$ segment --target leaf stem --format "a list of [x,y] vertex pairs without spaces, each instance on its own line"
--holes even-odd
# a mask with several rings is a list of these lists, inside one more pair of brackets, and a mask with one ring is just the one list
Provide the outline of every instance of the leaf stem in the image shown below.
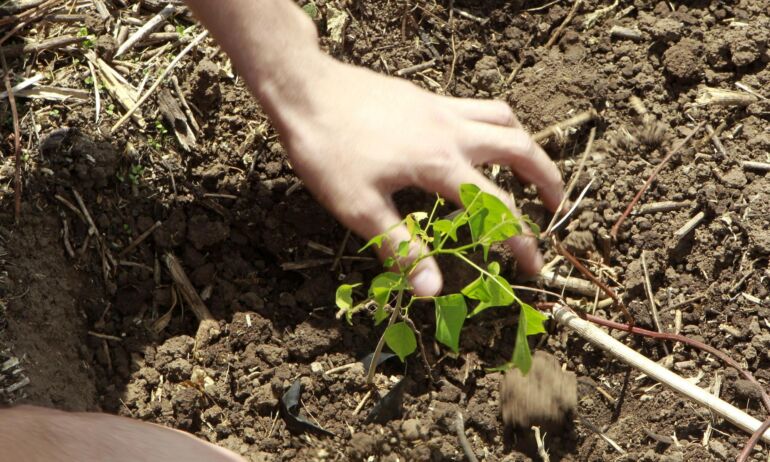
[[[372,357],[366,379],[366,384],[372,384],[378,361],[385,342],[385,333],[384,331],[379,340]],[[393,324],[399,316],[401,311],[403,298],[404,288],[400,288],[396,300],[396,306],[394,307],[385,331]]]

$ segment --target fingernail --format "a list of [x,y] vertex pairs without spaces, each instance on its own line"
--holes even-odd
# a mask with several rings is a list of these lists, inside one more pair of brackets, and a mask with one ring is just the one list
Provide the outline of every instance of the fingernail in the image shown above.
[[413,287],[414,294],[418,296],[433,296],[438,294],[441,290],[443,281],[441,275],[436,268],[429,265],[425,265],[421,268],[419,268],[411,275],[411,283]]

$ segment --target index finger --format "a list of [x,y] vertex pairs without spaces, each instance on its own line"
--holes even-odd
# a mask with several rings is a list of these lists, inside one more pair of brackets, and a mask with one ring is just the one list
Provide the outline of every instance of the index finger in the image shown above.
[[527,132],[521,129],[474,122],[468,122],[465,126],[460,140],[463,150],[474,164],[496,163],[508,165],[524,180],[535,185],[544,204],[550,211],[555,211],[562,200],[564,194],[561,174],[557,166]]

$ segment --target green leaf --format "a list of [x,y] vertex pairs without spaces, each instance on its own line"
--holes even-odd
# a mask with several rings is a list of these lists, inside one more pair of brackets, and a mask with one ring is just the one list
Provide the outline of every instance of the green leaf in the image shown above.
[[526,321],[526,335],[534,335],[547,332],[546,331],[543,323],[549,318],[545,314],[525,303],[521,302],[520,323],[522,316]]
[[415,335],[409,326],[404,322],[398,322],[387,328],[384,334],[385,342],[392,351],[398,355],[402,362],[404,361],[406,357],[415,351],[417,345]]
[[309,17],[314,20],[318,19],[320,15],[318,8],[316,4],[312,2],[310,2],[305,5],[302,8]]
[[521,308],[515,341],[514,350],[511,362],[513,366],[519,368],[524,376],[526,375],[531,367],[532,360],[530,350],[527,339],[528,335],[533,335],[546,332],[542,323],[548,318],[543,314],[525,303],[521,303]]
[[410,248],[410,242],[408,241],[403,241],[399,243],[397,251],[397,255],[400,257],[404,257],[408,256]]
[[460,333],[467,315],[467,309],[464,297],[460,294],[446,295],[448,296],[436,297],[434,300],[436,312],[436,324],[435,339],[450,348],[453,352],[458,353],[459,349],[459,341]]
[[392,257],[388,257],[384,260],[383,265],[386,268],[391,268],[396,262],[394,258]]
[[541,229],[540,228],[530,217],[526,215],[522,215],[520,219],[526,223],[534,235],[539,237],[541,233]]
[[359,283],[351,285],[349,284],[344,284],[339,286],[336,292],[335,300],[337,307],[343,310],[348,310],[352,308],[352,292],[353,288],[360,286],[362,284]]
[[441,239],[444,235],[448,235],[453,241],[457,242],[456,230],[453,226],[451,221],[444,219],[436,220],[432,225],[435,239]]
[[482,275],[462,289],[462,294],[471,299],[479,300],[479,304],[474,309],[469,317],[474,316],[489,308],[503,306],[507,306],[513,303],[514,299],[514,293],[512,288],[506,279],[498,275],[488,276]]
[[359,249],[359,253],[374,245],[376,245],[377,248],[381,248],[383,244],[384,239],[386,238],[386,234],[382,234],[375,236],[368,241],[363,247]]
[[500,266],[498,262],[493,261],[489,263],[487,268],[488,272],[495,276],[500,274]]
[[472,184],[463,184],[460,188],[461,201],[467,210],[469,226],[473,240],[483,246],[485,260],[486,259],[489,247],[493,243],[502,241],[521,233],[521,228],[519,222],[508,207],[508,206],[495,196],[481,191],[478,187]]
[[376,326],[380,324],[386,319],[388,318],[388,314],[385,310],[383,306],[378,305],[375,311],[373,316],[375,321]]
[[391,272],[386,272],[378,275],[372,281],[369,290],[369,296],[374,300],[378,307],[382,307],[387,304],[393,291],[404,287],[405,281],[400,274]]

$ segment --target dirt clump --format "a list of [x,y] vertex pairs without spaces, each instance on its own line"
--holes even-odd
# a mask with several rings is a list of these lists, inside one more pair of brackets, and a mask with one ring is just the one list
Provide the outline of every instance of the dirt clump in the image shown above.
[[531,369],[525,377],[519,369],[513,369],[506,373],[501,383],[500,402],[503,420],[506,425],[516,428],[528,428],[534,425],[550,428],[561,425],[577,407],[577,383],[575,374],[571,372],[566,372],[562,370],[557,359],[550,354],[543,351],[536,351],[533,356]]

